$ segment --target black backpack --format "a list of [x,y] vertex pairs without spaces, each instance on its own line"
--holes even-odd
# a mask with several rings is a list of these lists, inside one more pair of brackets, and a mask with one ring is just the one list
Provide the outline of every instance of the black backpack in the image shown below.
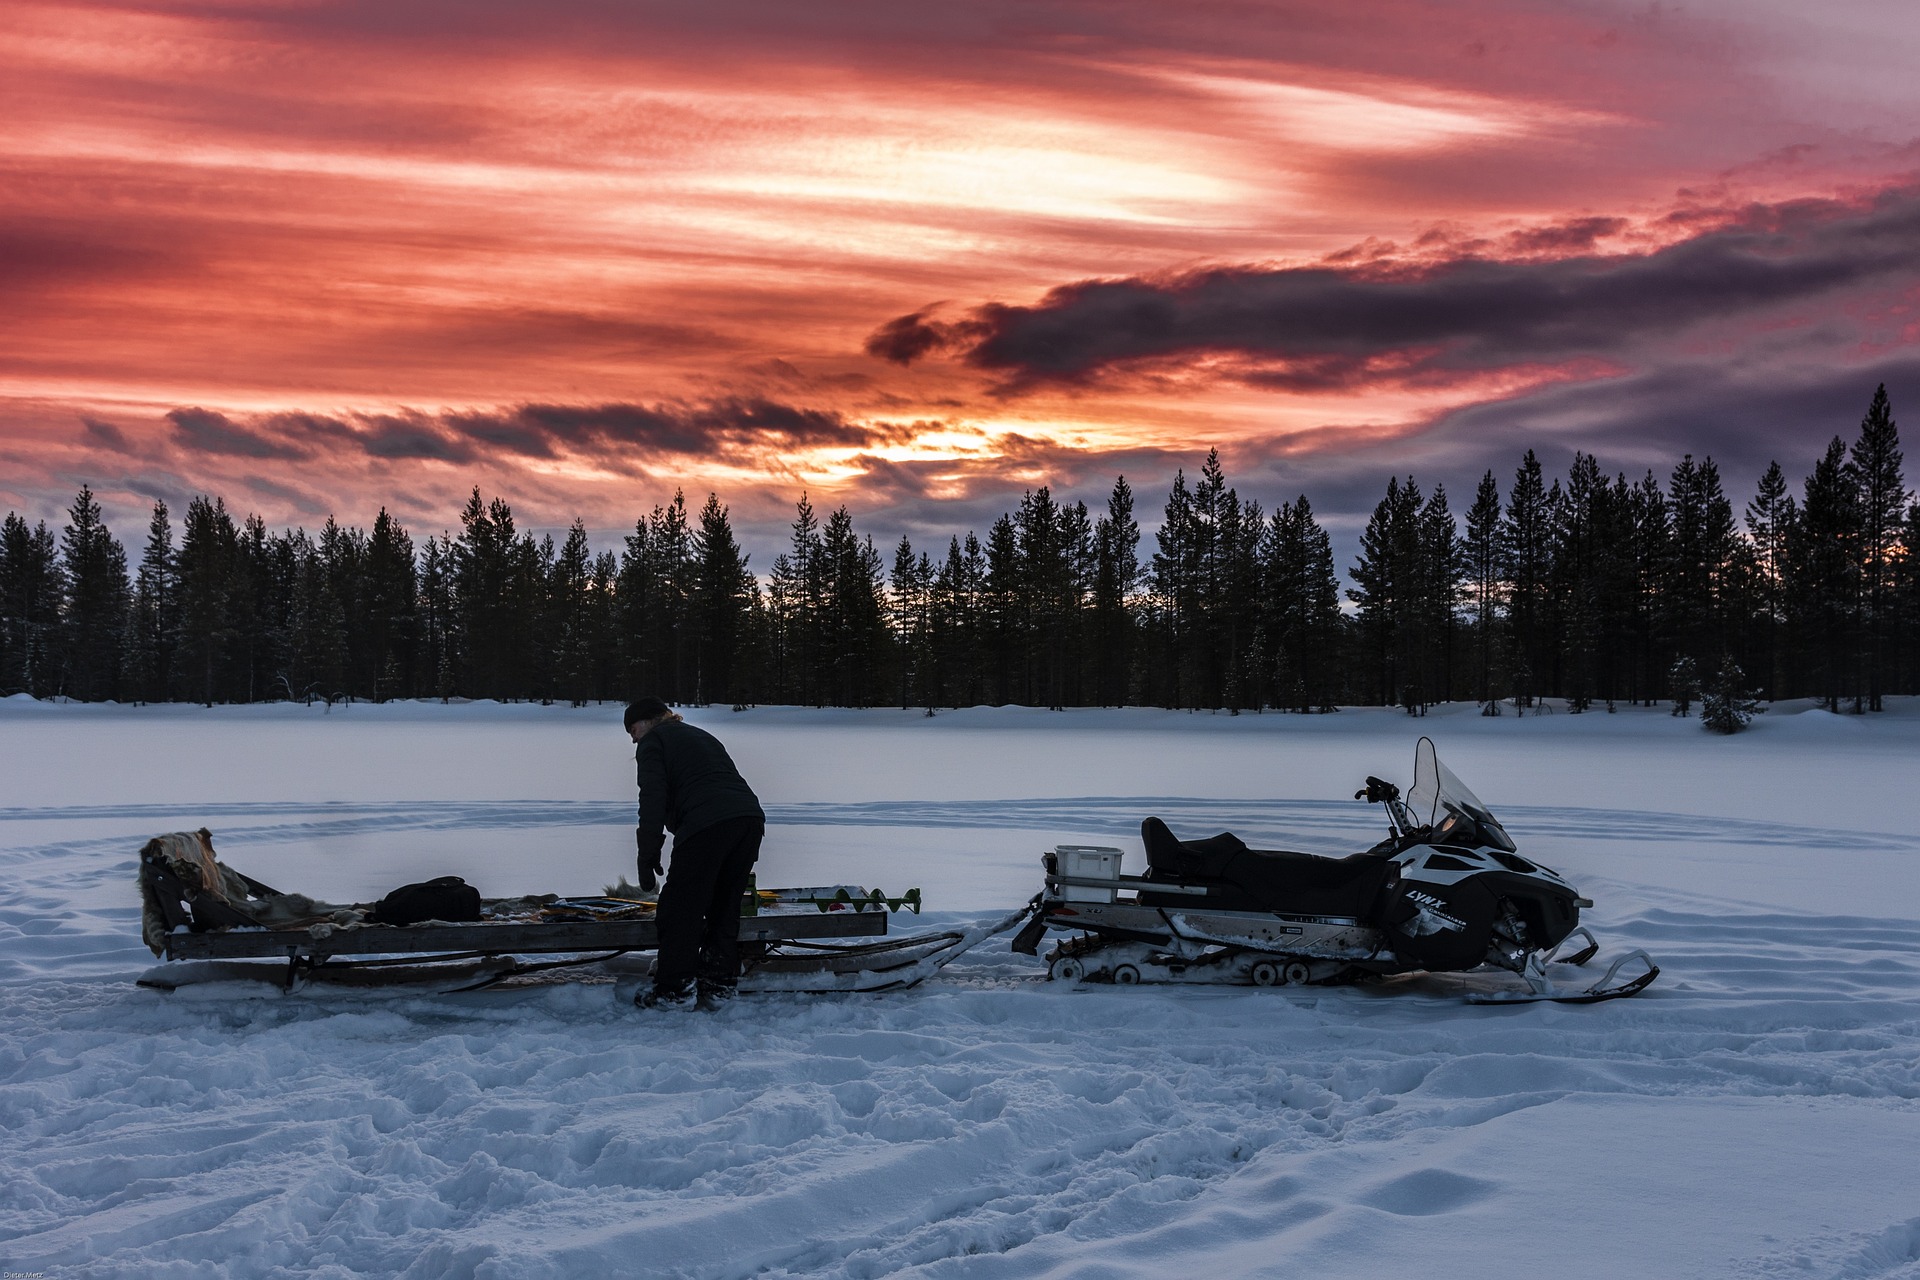
[[391,892],[378,902],[369,913],[368,918],[373,923],[397,926],[411,925],[427,920],[458,922],[478,921],[481,917],[479,891],[457,876],[443,876],[430,881],[405,885]]

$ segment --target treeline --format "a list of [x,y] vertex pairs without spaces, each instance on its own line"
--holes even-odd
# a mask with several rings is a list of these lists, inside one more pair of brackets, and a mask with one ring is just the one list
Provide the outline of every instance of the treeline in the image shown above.
[[158,501],[136,562],[103,523],[95,495],[83,487],[58,534],[9,512],[0,531],[0,693],[144,701],[459,697],[584,702],[653,693],[676,703],[946,706],[1001,703],[1326,711],[1341,703],[1399,704],[1416,713],[1435,701],[1475,699],[1490,713],[1562,698],[1570,709],[1690,699],[1703,685],[1878,710],[1885,694],[1920,691],[1920,512],[1905,487],[1896,426],[1882,386],[1851,445],[1836,436],[1794,494],[1776,462],[1738,515],[1712,459],[1683,458],[1666,479],[1604,474],[1596,458],[1578,452],[1567,476],[1549,479],[1530,450],[1505,489],[1487,472],[1460,521],[1443,487],[1395,477],[1367,522],[1344,596],[1327,535],[1304,494],[1271,512],[1237,494],[1213,452],[1194,479],[1175,475],[1152,550],[1143,550],[1131,487],[1121,477],[1098,512],[1036,488],[988,528],[921,551],[905,539],[884,555],[843,505],[822,517],[802,496],[786,547],[762,579],[750,569],[717,496],[691,514],[682,494],[638,520],[619,552],[593,552],[578,520],[560,542],[520,532],[508,503],[473,492],[453,530],[419,541],[383,508],[370,526],[270,531],[257,515],[237,520],[218,497],[195,497],[180,518]]

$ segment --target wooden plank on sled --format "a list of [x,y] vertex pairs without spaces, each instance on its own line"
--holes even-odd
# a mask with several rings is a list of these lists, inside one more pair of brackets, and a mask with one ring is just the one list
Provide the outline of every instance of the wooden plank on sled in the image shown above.
[[[276,930],[237,929],[165,935],[168,960],[212,960],[300,956],[314,958],[354,955],[394,955],[469,952],[488,954],[525,954],[658,949],[658,929],[653,919],[575,922],[437,924],[399,927],[381,926],[334,930],[319,938],[306,929]],[[764,914],[740,919],[740,936],[743,942],[879,936],[888,932],[887,912]]]

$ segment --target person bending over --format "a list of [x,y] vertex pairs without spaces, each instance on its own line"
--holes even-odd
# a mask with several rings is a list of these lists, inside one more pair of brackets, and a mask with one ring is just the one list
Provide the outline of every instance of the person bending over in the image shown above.
[[718,738],[686,722],[658,698],[643,698],[627,707],[624,722],[636,749],[639,798],[636,843],[641,884],[651,889],[662,870],[663,829],[674,834],[672,869],[659,893],[656,912],[658,947],[652,988],[637,995],[634,1003],[643,1008],[710,1007],[733,996],[739,976],[738,933],[742,899],[764,835],[765,813]]

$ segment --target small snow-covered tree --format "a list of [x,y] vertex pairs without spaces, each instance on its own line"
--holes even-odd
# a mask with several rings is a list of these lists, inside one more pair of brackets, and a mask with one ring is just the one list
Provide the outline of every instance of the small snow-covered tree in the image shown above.
[[1703,727],[1715,733],[1732,734],[1745,729],[1760,709],[1760,702],[1751,696],[1743,671],[1730,656],[1723,659],[1718,674],[1701,698]]
[[1692,702],[1699,694],[1699,680],[1696,664],[1691,657],[1683,655],[1673,663],[1668,676],[1669,694],[1673,704],[1671,714],[1680,717],[1690,716]]

